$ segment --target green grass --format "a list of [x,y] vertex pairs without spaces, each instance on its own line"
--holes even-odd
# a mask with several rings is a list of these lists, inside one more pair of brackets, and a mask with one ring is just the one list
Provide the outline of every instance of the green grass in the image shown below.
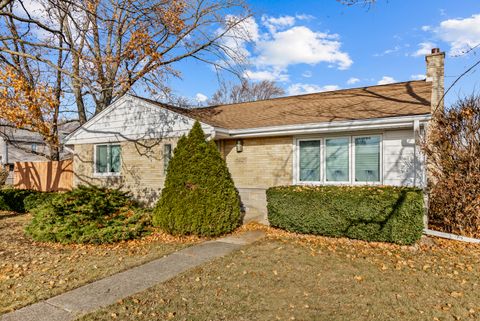
[[97,312],[83,317],[81,321],[104,320],[320,320],[471,320],[480,318],[479,266],[480,246],[459,246],[454,243],[439,242],[432,246],[404,247],[355,241],[317,237],[280,236],[267,238],[232,254],[185,273],[173,279]]

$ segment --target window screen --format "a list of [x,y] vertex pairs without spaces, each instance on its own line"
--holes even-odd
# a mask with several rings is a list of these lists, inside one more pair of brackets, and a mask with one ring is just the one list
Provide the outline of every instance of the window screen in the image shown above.
[[355,181],[360,182],[380,182],[380,137],[376,136],[368,136],[366,137],[359,137],[355,138]]
[[344,182],[349,181],[349,138],[335,138],[331,139],[325,139],[325,147],[326,177],[326,181],[331,182]]
[[320,140],[314,140],[310,141],[299,141],[300,166],[299,170],[300,174],[300,181],[320,181]]

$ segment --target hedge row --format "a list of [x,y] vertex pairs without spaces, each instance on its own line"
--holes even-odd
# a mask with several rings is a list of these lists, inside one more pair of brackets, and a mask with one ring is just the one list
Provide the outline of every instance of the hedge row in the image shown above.
[[30,211],[30,210],[54,195],[54,193],[45,193],[32,190],[28,190],[8,188],[3,188],[5,189],[0,189],[0,210],[5,211],[11,211],[19,213],[24,213]]
[[289,186],[287,187],[274,187],[267,190],[268,216],[271,225],[280,228],[294,232],[339,237],[346,237],[370,241],[377,241],[401,244],[412,244],[422,236],[424,207],[423,202],[423,195],[421,189],[394,187],[378,187],[324,186],[313,187],[301,186]]

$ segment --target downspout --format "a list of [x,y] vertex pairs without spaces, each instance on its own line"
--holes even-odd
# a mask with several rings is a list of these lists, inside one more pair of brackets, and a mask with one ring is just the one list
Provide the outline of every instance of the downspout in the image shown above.
[[417,146],[419,142],[419,138],[420,124],[419,120],[414,120],[413,122],[413,126],[414,146],[414,158],[413,163],[414,177],[414,181],[413,183],[414,187],[418,187],[417,178],[417,169],[418,155]]

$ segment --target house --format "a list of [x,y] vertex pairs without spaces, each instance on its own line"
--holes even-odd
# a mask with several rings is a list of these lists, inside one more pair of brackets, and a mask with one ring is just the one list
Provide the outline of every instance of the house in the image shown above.
[[[50,153],[49,148],[40,134],[38,133],[23,129],[20,129],[0,123],[0,167],[5,167],[9,169],[9,175],[6,182],[8,185],[13,184],[14,176],[14,164],[17,162],[39,162],[48,161],[47,155]],[[59,138],[62,145],[65,137],[79,127],[79,121],[68,121],[59,125]],[[61,149],[60,159],[66,159],[72,156],[66,151]]]
[[437,48],[426,57],[427,73],[425,80],[405,82],[271,99],[260,101],[191,109],[178,108],[147,99],[130,95],[122,97],[67,137],[66,143],[74,150],[74,185],[91,184],[122,188],[131,191],[138,199],[151,203],[157,199],[163,185],[169,160],[179,137],[188,132],[195,120],[199,120],[208,138],[215,141],[229,168],[246,210],[246,218],[266,217],[266,189],[272,186],[296,184],[345,184],[352,185],[375,184],[403,186],[425,186],[424,162],[419,147],[419,136],[426,131],[432,110],[438,106],[442,108],[444,56]]

